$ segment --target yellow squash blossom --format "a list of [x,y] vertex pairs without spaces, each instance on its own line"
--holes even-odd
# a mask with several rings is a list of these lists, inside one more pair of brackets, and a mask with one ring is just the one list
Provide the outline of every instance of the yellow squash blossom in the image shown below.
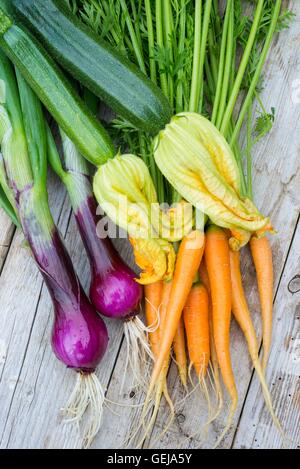
[[161,279],[169,280],[172,276],[175,262],[175,252],[173,246],[167,240],[160,238],[161,215],[153,216],[153,207],[158,206],[157,195],[148,169],[144,162],[138,157],[133,155],[118,155],[99,168],[94,179],[94,191],[98,202],[113,222],[128,232],[130,241],[133,247],[136,263],[143,270],[138,281],[143,284],[153,283]]
[[159,232],[161,237],[171,242],[176,242],[181,240],[192,231],[195,223],[194,210],[192,205],[183,200],[172,205],[171,207],[167,204],[164,206],[153,205],[152,212],[152,219],[156,219],[159,224]]
[[233,152],[223,136],[209,120],[196,113],[181,113],[173,118],[163,131],[158,135],[154,145],[154,154],[156,163],[164,175],[185,200],[209,216],[213,223],[230,230],[232,234],[231,245],[233,249],[237,249],[248,242],[251,233],[262,231],[270,228],[270,221],[260,213],[250,200],[242,197],[240,191],[241,181],[238,167]]
[[161,279],[168,281],[172,279],[176,257],[176,256],[173,246],[165,240],[148,238],[149,239],[133,238],[129,237],[129,239],[133,248],[136,264],[143,270],[138,281],[142,284],[151,284]]

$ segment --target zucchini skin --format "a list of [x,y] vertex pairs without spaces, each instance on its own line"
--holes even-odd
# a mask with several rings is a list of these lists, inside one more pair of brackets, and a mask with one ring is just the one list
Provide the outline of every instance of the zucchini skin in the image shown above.
[[91,162],[97,166],[102,164],[115,155],[115,150],[112,141],[105,130],[72,88],[58,67],[32,35],[27,30],[12,23],[6,30],[0,34],[0,47],[19,70],[47,109],[84,156]]
[[125,119],[138,129],[155,136],[169,122],[172,116],[170,105],[160,89],[156,86],[132,64],[105,42],[100,40],[96,34],[70,13],[66,6],[56,0],[12,0],[17,18],[29,28],[50,52],[57,62],[86,87],[113,109],[117,114]]

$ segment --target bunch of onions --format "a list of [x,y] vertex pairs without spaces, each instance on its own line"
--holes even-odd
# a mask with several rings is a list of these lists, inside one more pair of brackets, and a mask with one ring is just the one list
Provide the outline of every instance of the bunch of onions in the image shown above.
[[60,237],[49,209],[46,185],[47,163],[47,146],[45,122],[40,103],[17,70],[15,71],[8,60],[0,52],[0,75],[2,86],[0,114],[0,133],[3,162],[1,166],[1,181],[2,193],[7,194],[5,207],[15,221],[19,221],[36,263],[44,279],[52,299],[54,310],[54,323],[52,333],[52,347],[57,358],[68,367],[77,372],[77,383],[65,410],[72,420],[79,421],[89,406],[91,411],[83,432],[83,446],[89,446],[100,427],[104,394],[102,387],[94,372],[104,356],[108,343],[108,334],[105,324],[88,299],[77,277],[70,258]]
[[[137,316],[141,292],[140,287],[134,283],[133,273],[122,264],[108,241],[100,242],[96,234],[96,205],[92,198],[86,170],[77,174],[71,169],[61,170],[59,159],[54,156],[58,165],[58,170],[68,189],[80,231],[84,239],[92,265],[92,278],[91,297],[100,313],[107,316],[126,320],[125,329],[128,341],[128,360],[134,369],[138,368],[140,363],[134,363],[132,356],[132,350],[140,351],[143,346],[148,352],[147,337],[147,330]],[[94,165],[99,167],[109,159],[114,157],[115,151],[112,141],[105,130],[83,102],[51,58],[37,41],[21,27],[17,26],[15,32],[21,35],[27,44],[20,48],[15,48],[10,41],[9,34],[1,38],[1,48],[30,83],[32,88],[59,125],[75,143],[80,152]],[[11,17],[11,4],[1,4],[1,11],[3,15],[4,26],[13,24]],[[23,66],[27,59],[27,52],[30,48],[34,57],[34,67]],[[76,167],[75,146],[71,152]],[[76,127],[78,115],[80,118],[80,125]],[[123,296],[126,289],[126,298]],[[134,357],[139,359],[140,355]]]

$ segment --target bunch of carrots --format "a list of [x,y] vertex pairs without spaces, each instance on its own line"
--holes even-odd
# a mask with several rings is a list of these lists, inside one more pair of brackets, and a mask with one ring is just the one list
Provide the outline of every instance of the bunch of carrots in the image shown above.
[[[158,2],[141,2],[137,8],[130,2],[114,1],[114,7],[110,6],[111,28],[106,28],[105,39],[135,62],[163,90],[175,112],[187,111],[199,112],[208,117],[230,143],[240,169],[244,196],[252,197],[252,176],[251,153],[254,144],[271,130],[275,115],[266,111],[259,96],[261,88],[262,71],[274,34],[287,26],[292,16],[289,11],[281,11],[281,2],[260,2],[246,15],[240,1],[228,1],[223,13],[216,1],[174,2]],[[217,417],[223,404],[222,390],[219,379],[219,371],[232,402],[225,428],[216,445],[220,443],[230,426],[238,404],[238,397],[230,351],[230,326],[232,314],[244,333],[252,362],[260,380],[267,406],[278,429],[283,432],[274,413],[265,375],[271,344],[272,328],[273,280],[272,252],[269,239],[261,233],[253,234],[249,243],[257,275],[263,330],[263,358],[259,358],[260,343],[256,334],[244,291],[240,267],[241,251],[231,249],[229,232],[208,220],[203,230],[195,229],[182,240],[178,248],[173,279],[167,282],[160,280],[145,287],[145,314],[149,328],[159,320],[159,326],[148,335],[155,360],[143,412],[144,438],[148,435],[157,415],[160,399],[164,395],[173,413],[173,404],[168,393],[166,378],[171,358],[172,346],[182,385],[187,387],[190,372],[193,367],[204,394],[209,392],[206,383],[207,375],[217,393],[218,405],[215,414],[210,415],[209,422]],[[125,132],[129,126],[126,121],[115,120],[111,128],[123,146],[140,155],[148,166],[156,187],[160,202],[177,202],[179,196],[153,163],[153,146],[145,133]],[[82,20],[103,36],[103,27],[109,23],[104,2],[85,0],[72,7]],[[247,125],[247,141],[245,150],[240,149],[238,138],[244,121]],[[154,408],[154,412],[146,424],[146,416]],[[247,174],[243,171],[245,155]],[[257,97],[259,110],[253,105]],[[243,101],[237,106],[238,97]]]

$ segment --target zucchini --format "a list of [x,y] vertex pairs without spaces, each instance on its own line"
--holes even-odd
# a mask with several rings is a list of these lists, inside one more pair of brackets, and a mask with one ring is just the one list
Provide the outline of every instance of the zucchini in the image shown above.
[[98,166],[106,162],[108,158],[113,157],[115,153],[113,143],[105,130],[76,93],[68,82],[59,68],[44,49],[26,28],[20,27],[7,15],[9,11],[6,7],[6,1],[0,0],[0,46],[4,53],[8,56],[24,77],[44,105],[57,122],[82,153],[89,161]]
[[59,0],[12,0],[17,18],[27,26],[53,56],[57,62],[86,87],[114,110],[118,114],[137,129],[155,135],[169,123],[172,115],[170,105],[160,89],[135,66],[105,42],[100,40],[94,32],[78,20]]

